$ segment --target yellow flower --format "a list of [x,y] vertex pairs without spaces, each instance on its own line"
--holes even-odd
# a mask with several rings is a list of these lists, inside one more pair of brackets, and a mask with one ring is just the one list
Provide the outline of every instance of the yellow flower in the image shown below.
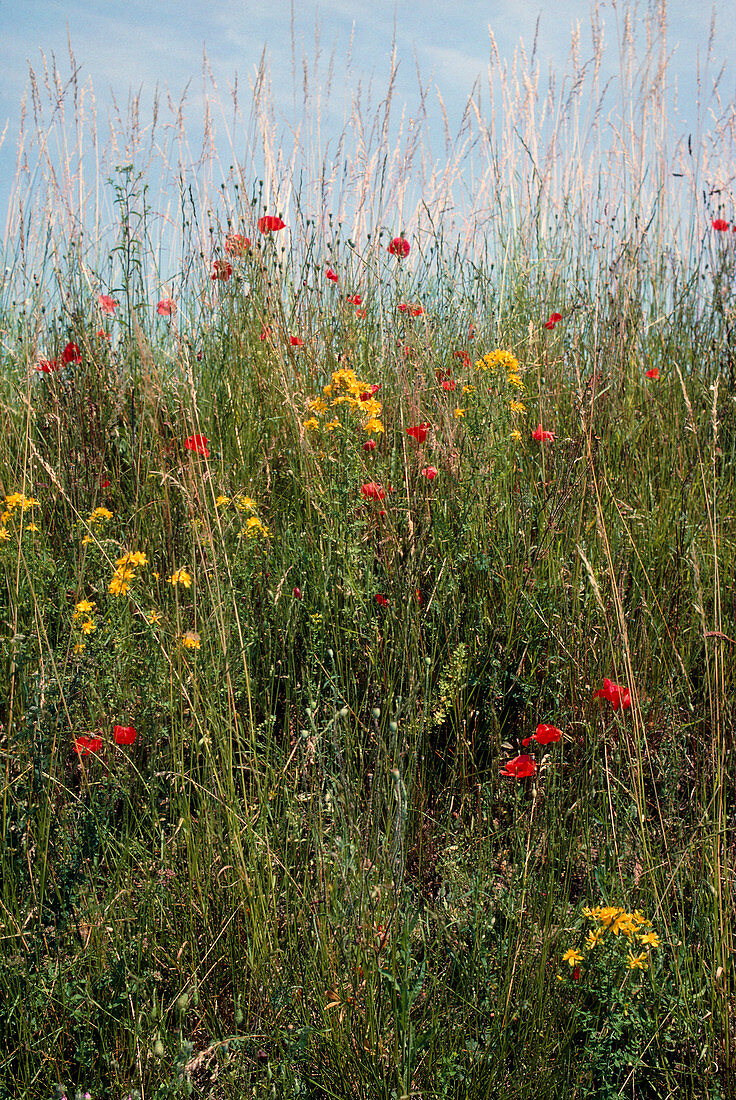
[[266,538],[270,537],[270,530],[262,523],[258,517],[252,516],[246,521],[246,534],[259,534]]
[[509,408],[512,413],[522,413],[526,412],[526,407],[523,402],[512,400],[509,403]]
[[248,511],[252,513],[256,513],[257,507],[256,503],[252,498],[245,496],[237,496],[234,502],[239,511]]
[[661,943],[659,936],[653,930],[638,936],[640,943],[655,948],[660,947]]
[[74,621],[85,616],[89,616],[96,606],[96,602],[83,599],[75,605],[75,608],[73,617]]
[[26,530],[31,531],[37,532],[41,529],[35,523],[31,523],[27,525]]
[[200,633],[190,631],[183,634],[182,639],[182,644],[189,649],[201,649]]
[[582,962],[583,957],[582,954],[572,947],[563,954],[563,961],[567,962],[572,968]]
[[587,932],[585,947],[590,950],[595,948],[601,940],[605,934],[604,928],[600,928],[595,931],[591,930]]
[[338,418],[333,418],[330,422],[325,423],[324,427],[326,431],[331,431],[340,426],[340,422]]
[[82,541],[82,545],[87,545],[93,541],[91,536],[90,535],[86,535],[81,541]]
[[311,398],[307,403],[307,408],[311,411],[320,414],[322,414],[326,412],[328,406],[324,399],[320,397]]
[[215,507],[223,507],[229,505],[231,502],[231,498],[222,494],[218,495],[215,501]]
[[370,433],[384,433],[385,429],[381,421],[375,417],[369,419],[363,426],[363,430]]
[[496,349],[492,352],[488,353],[475,363],[477,369],[488,370],[494,367],[498,367],[504,369],[508,372],[515,372],[520,369],[518,361],[509,350]]
[[85,648],[85,643],[78,641],[74,647],[74,653],[77,654],[82,653]]
[[520,376],[520,375],[513,373],[508,376],[507,380],[508,384],[514,387],[518,388],[522,390],[525,388],[524,383]]
[[154,625],[158,625],[162,621],[162,617],[159,611],[152,609],[146,617],[149,624]]
[[454,415],[456,419],[465,418],[465,409],[461,408],[456,408],[454,411]]
[[627,954],[627,963],[630,969],[634,970],[635,969],[646,970],[648,966],[648,957],[646,952],[643,952],[637,956],[634,956],[630,950]]
[[8,509],[0,515],[0,525],[5,526],[12,517],[12,510]]
[[185,568],[180,568],[172,574],[168,582],[173,586],[181,585],[187,588],[191,588],[192,582],[191,576]]
[[9,540],[11,536],[6,527],[0,527],[0,541],[5,541]]
[[88,522],[91,524],[97,524],[110,519],[113,517],[113,513],[108,509],[104,507],[99,507],[93,511],[89,517]]
[[520,442],[522,441],[522,434],[518,429],[514,429],[510,434],[510,438],[515,441]]
[[142,552],[126,552],[123,556],[116,560],[116,567],[125,567],[129,566],[136,567],[149,564],[146,555]]
[[87,618],[81,625],[81,630],[85,635],[89,635],[96,630],[96,626],[94,622],[91,618]]
[[108,589],[111,594],[115,596],[123,595],[127,594],[130,586],[129,581],[131,578],[116,572],[111,581]]
[[475,386],[471,385],[464,385],[461,392],[463,396],[467,394],[471,394],[475,393]]
[[319,429],[319,423],[317,419],[312,416],[303,423],[303,426],[306,431],[315,430]]

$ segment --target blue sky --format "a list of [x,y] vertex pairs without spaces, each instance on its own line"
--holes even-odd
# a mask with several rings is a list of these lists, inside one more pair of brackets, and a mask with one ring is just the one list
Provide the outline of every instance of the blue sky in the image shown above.
[[[82,82],[93,88],[98,119],[105,120],[114,100],[124,106],[131,92],[141,92],[143,117],[149,111],[156,88],[178,100],[187,85],[195,125],[202,117],[196,94],[201,87],[202,55],[205,49],[217,84],[225,95],[237,77],[244,92],[265,48],[271,74],[276,108],[286,123],[295,116],[294,61],[301,70],[301,54],[314,60],[319,40],[322,80],[327,73],[331,54],[335,57],[334,82],[325,128],[339,127],[346,110],[345,89],[372,84],[377,100],[385,90],[389,51],[394,40],[400,64],[394,97],[414,108],[418,99],[417,69],[430,92],[434,146],[442,149],[438,94],[442,96],[453,129],[457,125],[472,84],[487,71],[492,30],[502,57],[510,59],[522,40],[529,54],[535,41],[542,76],[565,67],[573,27],[580,26],[584,54],[590,42],[591,6],[583,0],[489,0],[457,0],[453,3],[428,3],[423,0],[359,0],[271,0],[161,0],[157,4],[135,0],[116,5],[79,0],[0,0],[0,32],[4,47],[3,80],[0,86],[0,131],[8,125],[0,155],[0,217],[4,217],[14,165],[20,105],[28,82],[28,66],[41,71],[41,53],[55,57],[63,72],[69,71],[68,44],[72,47]],[[687,0],[671,0],[667,7],[670,93],[677,93],[679,123],[683,131],[695,126],[696,74],[700,71],[707,87],[722,66],[721,99],[735,99],[736,47],[731,4],[718,0],[712,10]],[[597,7],[608,45],[605,64],[612,75],[616,68],[624,5],[607,0]],[[717,24],[712,60],[707,61],[711,18]],[[634,8],[642,16],[646,5]]]

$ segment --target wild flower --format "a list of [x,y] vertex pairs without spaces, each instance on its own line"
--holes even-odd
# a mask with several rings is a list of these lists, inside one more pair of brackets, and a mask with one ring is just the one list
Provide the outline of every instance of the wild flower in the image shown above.
[[157,313],[162,316],[172,316],[176,311],[176,304],[172,298],[163,298],[158,302],[157,309]]
[[412,437],[420,444],[424,443],[427,437],[428,432],[430,428],[429,424],[424,422],[418,425],[415,425],[406,429],[406,434]]
[[100,506],[93,511],[88,518],[88,524],[93,527],[98,527],[103,523],[108,521],[113,518],[113,512],[103,506]]
[[432,466],[429,466],[424,468],[420,471],[423,476],[427,478],[427,480],[431,481],[438,476],[438,471],[436,467]]
[[389,244],[387,250],[390,254],[404,259],[409,253],[410,249],[410,242],[401,236],[394,237]]
[[660,375],[660,370],[657,366],[649,369],[645,371],[645,376],[650,379],[655,380],[659,379]]
[[457,420],[465,417],[465,408],[456,408],[454,411],[454,416]]
[[544,327],[549,330],[554,329],[557,323],[559,323],[562,319],[562,315],[558,312],[553,312],[548,320],[545,322]]
[[523,403],[519,401],[511,400],[509,404],[509,408],[512,413],[517,414],[522,414],[526,412],[526,407]]
[[257,224],[259,231],[263,234],[268,234],[273,232],[277,232],[285,228],[285,223],[280,217],[272,215],[264,215],[259,219]]
[[89,736],[85,735],[76,739],[73,744],[74,751],[81,757],[99,753],[103,745],[103,739],[98,736]]
[[542,724],[538,724],[535,734],[523,739],[521,743],[524,747],[529,744],[534,740],[540,745],[545,745],[558,742],[562,737],[562,731],[552,725]]
[[203,434],[197,433],[185,439],[184,444],[185,449],[189,450],[206,458],[210,456],[210,452],[208,448],[208,438]]
[[292,335],[290,338],[290,343],[292,347],[300,347],[304,346],[305,342],[301,337]]
[[360,294],[356,294],[346,296],[346,302],[353,305],[360,306],[362,303],[362,298]]
[[230,233],[225,237],[224,247],[227,254],[233,256],[243,256],[251,249],[251,242],[249,238],[238,233]]
[[212,267],[211,278],[214,281],[229,281],[233,271],[232,266],[227,260],[221,259],[216,259],[213,263]]
[[271,533],[267,526],[263,524],[261,520],[256,516],[251,516],[246,520],[245,530],[247,535],[252,536],[259,535],[264,538],[271,538]]
[[531,437],[538,442],[552,442],[555,438],[555,433],[548,430],[544,430],[541,423],[540,423],[536,429],[531,433]]
[[192,649],[201,649],[201,641],[199,633],[192,631],[187,631],[182,636],[182,643],[185,648]]
[[325,273],[325,277],[330,281],[337,283],[339,281],[339,277],[332,268],[328,267]]
[[522,438],[522,433],[517,429],[513,429],[510,434],[510,439],[511,439],[517,442],[521,442],[523,437]]
[[631,697],[628,689],[611,681],[610,679],[604,678],[604,686],[593,693],[593,698],[598,698],[606,701],[612,704],[614,710],[627,709],[631,708]]
[[363,483],[361,487],[361,494],[364,499],[383,500],[385,496],[385,491],[380,484],[373,482]]
[[720,218],[712,219],[712,227],[715,231],[719,232],[723,232],[728,231],[729,227],[729,222],[725,220]]
[[485,371],[496,368],[504,370],[509,374],[517,374],[520,370],[520,363],[510,351],[502,349],[496,349],[486,354],[477,361],[475,365],[477,368]]
[[571,968],[572,967],[576,966],[583,961],[583,957],[581,953],[573,948],[569,948],[563,955],[563,962],[567,962]]
[[147,622],[151,625],[158,625],[162,622],[162,617],[159,611],[155,609],[152,609],[147,613],[146,618]]
[[633,970],[634,969],[646,970],[648,967],[648,957],[647,952],[642,952],[636,956],[630,950],[627,954],[627,963],[629,968]]
[[377,445],[374,439],[371,438],[362,444],[363,450],[370,452],[376,449]]
[[114,725],[113,730],[113,735],[115,743],[120,746],[127,746],[133,744],[137,736],[137,730],[132,726],[128,726]]
[[51,359],[42,359],[38,361],[35,368],[37,372],[46,373],[52,373],[58,370],[60,366],[56,358]]
[[102,313],[110,315],[114,314],[119,304],[110,296],[105,294],[98,294],[98,302]]
[[192,578],[189,572],[183,567],[175,571],[168,579],[168,583],[175,587],[180,585],[188,589],[192,587]]
[[504,767],[501,771],[502,776],[510,777],[519,779],[533,776],[537,770],[536,762],[529,756],[525,754],[521,754],[506,763]]
[[380,606],[387,607],[389,603],[388,599],[382,594],[378,593],[375,596],[376,603]]

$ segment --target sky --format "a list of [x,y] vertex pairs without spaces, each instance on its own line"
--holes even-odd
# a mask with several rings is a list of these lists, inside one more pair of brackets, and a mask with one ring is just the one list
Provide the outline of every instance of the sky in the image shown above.
[[[301,54],[312,60],[319,54],[322,81],[334,56],[333,92],[323,121],[327,132],[340,125],[348,108],[345,89],[372,86],[378,99],[385,88],[391,44],[395,44],[399,66],[394,96],[413,110],[418,102],[418,71],[433,106],[428,130],[436,148],[441,148],[441,113],[437,107],[440,95],[452,127],[457,125],[474,82],[488,70],[492,32],[502,59],[511,58],[522,42],[529,55],[535,46],[542,75],[565,68],[573,29],[580,27],[584,51],[590,42],[591,4],[585,0],[457,0],[452,3],[421,0],[270,0],[158,0],[132,0],[115,5],[79,0],[0,0],[0,38],[3,43],[3,80],[0,84],[0,132],[6,131],[0,151],[0,219],[4,220],[14,175],[21,104],[28,91],[29,66],[41,75],[44,60],[54,57],[63,73],[70,72],[70,44],[83,86],[92,87],[98,120],[140,92],[142,118],[150,111],[156,90],[178,101],[186,87],[194,126],[201,122],[202,51],[206,51],[213,77],[225,98],[237,79],[243,100],[264,51],[270,72],[276,109],[285,125],[299,114],[300,75],[294,85],[293,70],[301,71]],[[677,98],[678,121],[684,129],[695,125],[698,79],[707,86],[721,72],[720,95],[724,101],[736,99],[736,37],[731,0],[716,0],[713,9],[687,0],[671,0],[668,5],[669,95]],[[608,46],[605,65],[614,76],[625,6],[613,0],[602,0],[597,7]],[[641,37],[646,4],[635,5]],[[708,46],[712,19],[716,27],[711,60]]]

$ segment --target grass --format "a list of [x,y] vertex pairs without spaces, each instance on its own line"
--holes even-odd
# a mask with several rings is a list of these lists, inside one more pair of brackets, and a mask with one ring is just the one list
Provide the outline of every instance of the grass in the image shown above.
[[[181,187],[178,215],[156,204],[146,175],[132,166],[113,173],[91,220],[81,161],[40,159],[30,209],[15,208],[6,246],[15,268],[2,300],[0,489],[6,501],[0,542],[2,819],[0,1096],[268,1097],[731,1097],[734,1093],[733,892],[734,483],[733,235],[711,227],[732,208],[702,206],[698,182],[712,169],[707,136],[692,154],[690,221],[677,222],[672,192],[648,188],[675,160],[653,107],[666,62],[646,55],[624,119],[641,141],[624,174],[603,177],[594,169],[596,103],[565,90],[547,122],[508,73],[505,96],[521,95],[524,156],[511,141],[481,177],[469,127],[483,115],[477,90],[435,200],[391,215],[420,153],[392,148],[388,96],[359,165],[315,213],[311,186],[295,187],[298,148],[279,162],[260,84],[253,102],[265,153],[262,183],[229,178],[220,197]],[[469,179],[464,226],[436,214]],[[594,696],[607,677],[629,695],[625,708]],[[526,779],[499,774],[520,753],[537,765]],[[523,744],[541,722],[563,731],[557,742]],[[227,252],[228,231],[249,235],[251,249]],[[258,218],[280,213],[286,228],[261,234]],[[45,133],[40,84],[34,88],[37,134]],[[557,179],[565,140],[579,155]],[[387,249],[399,232],[411,246],[403,259]],[[232,266],[228,279],[210,278],[214,260]],[[356,115],[344,143],[370,131]],[[117,744],[115,726],[137,731],[132,744]],[[119,303],[112,314],[101,313],[100,292]]]

